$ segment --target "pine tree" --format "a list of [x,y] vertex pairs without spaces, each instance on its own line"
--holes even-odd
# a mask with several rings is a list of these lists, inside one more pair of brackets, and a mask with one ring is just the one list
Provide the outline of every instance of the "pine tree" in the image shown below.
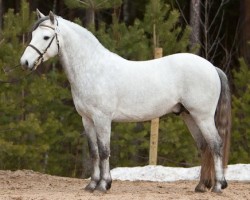
[[240,58],[239,60],[240,64],[239,70],[235,70],[233,74],[234,75],[235,93],[233,96],[232,103],[233,110],[232,111],[233,117],[231,150],[230,162],[235,163],[243,162],[244,163],[250,163],[250,123],[249,125],[250,117],[250,78],[249,80],[250,74],[250,70],[244,59]]
[[[0,136],[1,149],[0,156],[0,167],[3,168],[8,167],[13,168],[14,164],[16,166],[20,165],[20,157],[23,156],[26,151],[26,147],[21,144],[21,137],[20,133],[17,129],[17,124],[24,116],[22,111],[24,103],[24,91],[23,89],[27,83],[25,74],[20,71],[20,69],[17,69],[8,74],[5,73],[3,69],[6,66],[12,66],[16,65],[19,61],[19,56],[23,49],[22,39],[20,42],[19,37],[24,38],[27,31],[28,24],[32,21],[33,17],[25,13],[29,13],[28,4],[24,1],[22,1],[21,12],[15,15],[13,9],[10,9],[4,17],[4,24],[1,36],[0,53],[0,65],[1,67],[0,76],[2,80],[13,80],[13,77],[25,77],[20,82],[6,83],[0,83],[1,96],[1,100],[0,111],[2,117],[0,119],[1,130],[2,134]],[[11,154],[11,158],[7,157]]]
[[[45,74],[33,73],[29,75],[20,68],[10,72],[8,78],[2,70],[0,75],[1,79],[8,80],[14,80],[16,76],[21,79],[17,82],[0,84],[1,95],[0,102],[0,112],[1,116],[0,121],[0,169],[31,169],[54,174],[58,174],[68,176],[80,176],[82,172],[82,159],[80,156],[81,147],[84,141],[80,134],[82,130],[81,118],[77,114],[72,103],[72,99],[65,75],[54,67]],[[34,22],[34,14],[30,14],[29,5],[25,0],[22,0],[21,5],[20,13],[15,13],[11,8],[7,13],[4,18],[3,32],[0,41],[2,41],[0,48],[0,66],[12,66],[18,63],[27,41],[27,35],[29,28]],[[57,60],[54,59],[47,64],[50,66],[56,66]],[[46,67],[44,63],[41,68]]]
[[65,4],[70,8],[77,8],[84,9],[85,13],[85,25],[88,27],[95,26],[96,14],[99,10],[104,9],[112,8],[118,6],[122,4],[121,0],[115,0],[111,1],[103,0],[64,0]]

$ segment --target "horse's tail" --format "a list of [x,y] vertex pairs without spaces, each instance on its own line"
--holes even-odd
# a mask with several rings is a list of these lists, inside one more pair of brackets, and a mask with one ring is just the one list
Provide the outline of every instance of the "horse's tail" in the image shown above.
[[223,167],[226,168],[227,166],[229,155],[230,146],[231,130],[231,95],[230,91],[229,84],[226,74],[221,70],[217,67],[216,69],[220,78],[221,84],[221,91],[219,99],[217,106],[215,117],[215,123],[218,131],[223,143]]

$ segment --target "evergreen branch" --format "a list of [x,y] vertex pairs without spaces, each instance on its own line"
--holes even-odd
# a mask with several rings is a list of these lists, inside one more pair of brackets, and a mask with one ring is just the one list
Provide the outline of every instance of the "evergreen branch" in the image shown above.
[[3,42],[4,44],[5,39],[3,39],[0,41],[0,46]]
[[87,3],[86,2],[81,0],[77,0],[80,4],[84,4],[82,5],[88,8],[88,7],[92,5]]
[[182,16],[182,17],[184,20],[187,26],[188,24],[189,26],[189,24],[184,14],[182,9],[181,8],[179,3],[178,0],[175,0],[179,10]]
[[[98,4],[95,6],[98,8],[102,8],[102,5],[104,5],[108,2],[108,0],[104,0],[102,1]],[[104,7],[105,7],[106,6],[104,6]]]

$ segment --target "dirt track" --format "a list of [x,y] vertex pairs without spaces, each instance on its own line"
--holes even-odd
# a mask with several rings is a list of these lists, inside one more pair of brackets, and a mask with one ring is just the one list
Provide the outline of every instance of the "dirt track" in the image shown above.
[[139,199],[146,200],[176,199],[183,200],[213,200],[217,199],[222,200],[228,199],[235,200],[243,200],[250,199],[250,182],[229,182],[229,188],[223,191],[223,193],[218,195],[210,192],[202,193],[195,193],[194,190],[197,181],[182,181],[166,183],[154,182],[140,182],[118,181],[114,181],[111,190],[105,194],[99,193],[100,192],[89,193],[83,190],[84,186],[88,183],[86,180],[67,178],[52,176],[26,170],[12,172],[10,171],[0,171],[0,199],[13,200],[89,200],[135,200]]

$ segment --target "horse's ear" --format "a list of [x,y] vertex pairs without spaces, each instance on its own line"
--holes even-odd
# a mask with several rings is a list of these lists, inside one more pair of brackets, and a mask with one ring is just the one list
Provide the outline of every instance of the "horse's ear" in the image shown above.
[[54,24],[55,20],[55,16],[53,12],[51,11],[50,10],[49,16],[51,23]]
[[45,15],[40,12],[39,9],[36,9],[36,11],[38,19],[45,17]]

